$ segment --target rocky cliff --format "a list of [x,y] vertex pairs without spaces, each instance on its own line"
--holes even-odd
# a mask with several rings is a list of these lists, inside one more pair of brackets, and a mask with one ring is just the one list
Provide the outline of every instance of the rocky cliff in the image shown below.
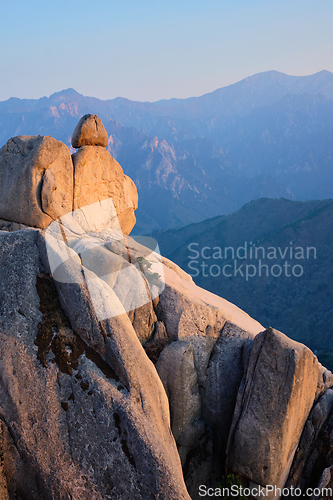
[[231,475],[254,493],[257,486],[297,487],[304,491],[310,486],[333,487],[333,375],[321,365],[309,349],[271,328],[266,329],[234,305],[196,286],[188,275],[172,262],[160,256],[155,242],[147,238],[132,238],[129,234],[134,224],[137,195],[135,186],[106,150],[104,127],[96,115],[81,118],[71,140],[78,151],[71,156],[66,146],[50,137],[21,136],[11,139],[0,152],[0,499],[109,499],[168,500],[201,498],[199,486],[218,488],[223,478]]

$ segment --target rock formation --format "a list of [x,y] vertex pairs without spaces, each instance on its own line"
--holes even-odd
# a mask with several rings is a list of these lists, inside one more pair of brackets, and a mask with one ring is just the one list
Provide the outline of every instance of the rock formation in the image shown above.
[[49,136],[45,137],[20,136],[10,139],[0,151],[0,218],[13,222],[41,228],[48,226],[53,220],[71,211],[73,200],[73,168],[70,154],[68,148],[62,143]]
[[82,117],[78,123],[73,133],[72,138],[72,146],[75,148],[79,148],[82,146],[99,146],[106,147],[108,144],[108,135],[105,129],[103,124],[97,115],[93,115],[87,114]]
[[174,500],[199,498],[199,486],[217,487],[225,474],[232,473],[248,488],[271,484],[304,488],[333,484],[333,375],[322,367],[309,349],[271,328],[266,329],[234,305],[196,286],[188,275],[169,260],[160,257],[153,240],[128,236],[135,222],[134,213],[138,201],[135,186],[105,149],[106,131],[97,116],[85,115],[73,133],[73,146],[80,148],[71,159],[67,147],[50,137],[15,137],[0,150],[0,429],[0,499],[101,499]]
[[305,423],[314,402],[318,387],[319,363],[314,354],[306,347],[289,339],[284,335],[272,329],[268,329],[254,338],[245,375],[239,390],[228,443],[227,466],[258,485],[275,485],[279,488],[283,488],[289,473],[290,467]]
[[85,115],[80,121],[73,135],[73,146],[80,149],[71,158],[68,148],[62,143],[50,137],[21,136],[10,139],[0,151],[0,219],[37,228],[45,228],[53,221],[70,212],[95,202],[112,198],[123,234],[129,234],[135,224],[134,212],[138,205],[137,190],[132,180],[124,174],[122,168],[106,150],[107,134],[99,118],[93,115]]

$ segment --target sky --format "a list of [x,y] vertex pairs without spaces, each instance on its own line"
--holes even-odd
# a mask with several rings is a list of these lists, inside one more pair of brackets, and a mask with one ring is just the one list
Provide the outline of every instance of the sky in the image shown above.
[[325,69],[333,72],[333,0],[204,0],[153,1],[123,0],[84,0],[32,1],[18,0],[14,3],[4,0],[0,0],[1,29],[0,34],[0,102],[11,97],[28,98],[40,98],[71,87],[83,95],[109,99],[121,96],[133,100],[143,101],[198,96],[238,81],[253,74],[274,69],[292,75],[308,75]]

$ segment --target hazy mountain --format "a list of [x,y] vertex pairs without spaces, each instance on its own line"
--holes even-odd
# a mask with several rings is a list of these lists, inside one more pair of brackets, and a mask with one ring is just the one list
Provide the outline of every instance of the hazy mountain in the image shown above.
[[253,75],[244,79],[239,82],[216,90],[200,97],[195,97],[187,99],[175,99],[159,101],[155,104],[167,106],[169,110],[168,115],[174,117],[200,117],[205,119],[210,116],[214,118],[231,115],[243,115],[247,114],[254,109],[259,107],[272,104],[278,101],[286,95],[301,95],[305,94],[314,95],[320,94],[329,99],[333,99],[333,74],[325,70],[308,76],[292,76],[276,71],[269,71]]
[[237,160],[237,165],[234,161],[230,163],[246,176],[251,177],[262,174],[274,175],[282,184],[287,185],[298,199],[305,199],[329,197],[332,195],[333,179],[332,173],[333,149],[332,131],[333,127],[333,101],[325,99],[322,95],[312,96],[308,94],[299,96],[286,96],[273,105],[259,108],[240,120],[235,122],[224,136],[222,144],[227,156]]
[[[333,318],[333,237],[332,233],[333,219],[333,200],[295,202],[283,199],[275,200],[262,199],[249,203],[233,214],[214,218],[197,224],[193,224],[180,229],[153,233],[160,246],[161,253],[171,259],[192,275],[197,284],[233,302],[266,326],[273,324],[292,338],[304,343],[317,352],[323,363],[333,368],[333,346],[331,333]],[[255,247],[263,247],[256,253]],[[263,267],[259,276],[260,262]]]
[[[61,123],[65,124],[66,115],[75,116],[94,110],[103,120],[110,118],[128,127],[134,126],[140,130],[145,129],[148,134],[169,140],[176,139],[186,139],[196,137],[208,137],[223,124],[223,118],[227,126],[235,118],[247,115],[254,110],[263,106],[269,106],[277,102],[287,95],[321,95],[326,99],[333,100],[333,74],[325,70],[313,75],[305,76],[291,76],[275,71],[270,71],[257,74],[231,85],[216,90],[203,96],[184,99],[174,99],[158,101],[154,103],[133,101],[123,98],[118,98],[104,101],[91,97],[85,97],[79,94],[73,89],[69,89],[55,93],[48,98],[44,97],[37,100],[32,100],[12,98],[0,103],[0,112],[2,116],[8,113],[12,116],[11,126],[24,127],[27,115],[44,110],[42,121],[55,121],[55,129],[59,129]],[[22,123],[17,119],[22,117]]]
[[293,196],[291,192],[275,178],[268,174],[260,174],[250,178],[243,177],[239,172],[235,172],[228,164],[228,160],[222,148],[217,148],[210,139],[193,140],[173,145],[164,140],[160,141],[157,137],[151,138],[143,132],[139,133],[135,128],[127,129],[114,122],[110,122],[105,125],[110,136],[108,150],[120,163],[136,184],[139,192],[139,209],[137,213],[138,223],[134,232],[150,232],[152,229],[178,227],[222,213],[229,213],[237,209],[242,202],[269,195],[273,192],[278,196]]
[[51,135],[70,146],[70,137],[79,117],[86,113],[97,113],[104,123],[110,137],[108,149],[138,185],[140,204],[137,212],[138,222],[137,232],[148,232],[160,228],[178,227],[221,214],[231,213],[248,201],[261,197],[283,197],[294,200],[323,199],[332,196],[333,178],[332,160],[333,156],[333,74],[327,71],[304,77],[289,76],[274,70],[249,77],[237,83],[202,96],[149,103],[134,102],[121,98],[104,101],[90,97],[85,97],[70,89],[36,100],[12,98],[0,103],[0,144],[4,144],[10,137],[17,135]]

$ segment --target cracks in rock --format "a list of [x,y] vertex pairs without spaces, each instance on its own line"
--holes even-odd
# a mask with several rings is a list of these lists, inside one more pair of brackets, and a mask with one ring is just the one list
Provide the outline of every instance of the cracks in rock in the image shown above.
[[[155,324],[155,328],[153,333],[143,347],[148,358],[152,361],[154,365],[157,363],[159,356],[166,346],[173,342],[175,340],[168,337],[167,332],[165,338],[154,339],[157,331],[157,326],[158,320]],[[164,325],[165,327],[164,322],[160,322]]]
[[70,323],[64,312],[61,308],[57,292],[54,285],[52,277],[48,273],[44,272],[37,275],[36,287],[40,300],[40,310],[43,315],[42,319],[38,326],[38,332],[34,343],[38,347],[37,358],[45,368],[47,365],[47,357],[50,350],[52,351],[56,362],[62,372],[71,374],[73,368],[77,369],[78,363],[78,359],[84,351],[78,338],[71,329]]
[[[27,151],[28,150],[26,154],[24,154],[24,151],[20,148],[19,144],[15,141],[16,137],[12,138],[9,140],[12,141],[16,147],[16,151],[15,152],[19,154],[24,158],[28,156],[31,152],[33,150],[33,146],[27,147]],[[40,137],[42,136],[37,136]]]
[[97,135],[99,132],[99,128],[97,119],[95,116],[94,120],[95,122],[96,131]]
[[42,192],[45,174],[46,174],[46,169],[44,169],[40,180],[37,185],[36,190],[36,197],[38,205],[41,211],[46,215],[49,215],[43,210],[42,201]]
[[64,411],[68,411],[69,407],[69,402],[72,401],[74,405],[75,401],[75,397],[73,391],[68,398],[67,401],[63,401],[62,400],[61,405]]
[[[20,487],[20,473],[17,469],[17,459],[21,460],[21,466],[27,463],[27,456],[20,449],[17,443],[20,439],[15,438],[13,431],[7,422],[3,414],[0,414],[0,474],[4,476],[6,492],[9,500],[28,500],[24,493],[22,493],[22,484]],[[8,444],[3,446],[4,442],[4,430],[6,430],[10,444],[17,454],[16,459],[8,446]],[[38,481],[37,476],[35,476],[35,485]]]
[[61,402],[61,404],[62,408],[66,411],[68,411],[68,402]]
[[211,350],[209,358],[208,357],[206,372],[207,373],[211,365],[212,359],[221,340],[223,338],[224,332],[228,324],[228,321],[226,321],[223,326],[220,332],[212,349]]
[[211,458],[211,454],[209,451],[209,447],[212,441],[212,435],[211,431],[207,425],[204,431],[197,441],[196,446],[191,448],[187,454],[185,462],[183,468],[183,473],[184,477],[187,487],[189,487],[191,480],[191,476],[197,465],[205,462]]
[[[135,460],[134,460],[133,456],[130,452],[126,439],[127,435],[127,432],[125,428],[122,432],[120,422],[121,422],[119,414],[115,411],[113,415],[114,417],[115,425],[117,429],[119,436],[121,440],[121,446],[124,453],[128,459],[130,464],[135,468],[136,468]],[[123,439],[122,437],[123,434]]]
[[70,322],[67,316],[61,307],[58,295],[51,275],[45,272],[41,272],[37,277],[36,287],[40,300],[40,310],[43,315],[42,319],[38,326],[38,332],[34,343],[38,347],[37,358],[45,368],[47,366],[49,353],[52,352],[55,358],[50,361],[56,363],[61,372],[72,375],[72,370],[78,370],[79,359],[83,354],[99,368],[107,379],[113,379],[116,383],[120,382],[119,377],[115,371],[94,349],[89,346],[72,330]]
[[72,153],[71,158],[73,170],[73,185],[72,202],[72,211],[74,211],[75,201],[75,167],[73,155]]
[[138,392],[140,393],[140,397],[141,405],[143,412],[145,412],[145,405],[143,396],[141,390]]

